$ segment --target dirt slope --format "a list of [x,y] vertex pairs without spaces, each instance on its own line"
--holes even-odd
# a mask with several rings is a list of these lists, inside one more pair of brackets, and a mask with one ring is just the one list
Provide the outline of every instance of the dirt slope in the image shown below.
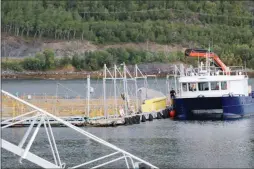
[[54,50],[57,57],[58,56],[73,55],[75,52],[79,53],[83,53],[86,51],[92,51],[101,50],[109,48],[131,48],[143,50],[156,51],[172,52],[173,51],[182,51],[186,50],[180,46],[162,45],[151,42],[141,43],[123,43],[108,45],[96,45],[91,42],[87,41],[74,40],[70,41],[56,40],[45,40],[41,39],[41,40],[30,38],[24,38],[2,34],[1,41],[2,39],[1,48],[2,48],[1,53],[3,57],[7,56],[8,57],[21,57],[34,56],[38,52],[42,51],[47,48],[50,48]]

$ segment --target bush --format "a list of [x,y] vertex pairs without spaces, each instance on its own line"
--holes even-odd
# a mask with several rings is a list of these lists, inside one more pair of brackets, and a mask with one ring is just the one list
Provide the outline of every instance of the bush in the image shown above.
[[52,50],[48,49],[46,49],[46,51],[45,49],[43,53],[45,57],[45,69],[48,69],[46,70],[54,68],[55,64],[54,66],[55,57],[54,52]]
[[76,68],[77,70],[81,70],[85,68],[85,63],[84,58],[83,58],[80,56],[76,54],[72,57],[72,58],[71,62],[72,66]]
[[59,67],[63,67],[68,65],[72,63],[72,59],[70,57],[66,56],[65,56],[59,59]]
[[7,62],[3,62],[1,63],[2,69],[3,70],[11,70],[19,72],[22,72],[23,70],[22,66],[21,66],[20,62],[14,61],[5,61]]
[[37,58],[26,58],[22,63],[24,69],[27,70],[34,70],[32,71],[44,70],[44,63],[40,60]]

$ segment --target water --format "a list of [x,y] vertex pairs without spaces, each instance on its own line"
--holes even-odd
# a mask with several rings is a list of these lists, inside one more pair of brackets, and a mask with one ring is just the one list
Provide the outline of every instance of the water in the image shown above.
[[[86,80],[63,80],[59,81],[51,80],[4,80],[2,83],[2,88],[7,91],[16,95],[17,91],[19,95],[26,94],[42,94],[46,93],[50,95],[55,95],[56,93],[57,85],[55,84],[59,83],[63,85],[64,87],[63,87],[59,85],[58,90],[58,94],[67,94],[70,96],[76,96],[78,92],[81,96],[86,96]],[[167,89],[166,84],[166,79],[162,78],[152,78],[148,79],[148,87],[160,91],[164,93],[166,93]],[[94,93],[92,93],[91,97],[103,97],[103,84],[101,79],[97,79],[99,80],[91,80],[91,85],[94,89]],[[113,86],[113,82],[109,80],[107,80],[106,85],[106,95],[109,96],[113,96],[114,89]],[[133,94],[134,96],[135,90],[134,81],[128,81],[128,90],[129,94]],[[117,91],[119,95],[123,90],[123,86],[122,81],[117,81]],[[138,80],[138,88],[143,87],[144,87],[144,80]],[[69,91],[64,88],[65,86],[66,87],[76,92],[73,92]],[[173,86],[173,81],[171,80],[169,85]]]
[[[169,119],[164,119],[128,126],[119,126],[115,128],[111,127],[107,128],[94,128],[84,127],[83,129],[92,133],[125,150],[152,163],[160,168],[245,168],[254,168],[254,117],[233,121],[173,121]],[[102,156],[113,151],[81,136],[75,132],[65,128],[53,128],[54,133],[62,161],[67,163],[69,167],[85,162],[87,160]],[[3,89],[12,92],[28,92],[45,93],[55,92],[55,81],[45,80],[10,80],[1,82]],[[43,128],[41,128],[38,136],[35,142],[32,146],[32,152],[47,159],[53,160],[50,150],[48,142]],[[25,161],[21,166],[18,162],[18,157],[2,149],[1,164],[3,168],[33,168],[37,166]],[[3,130],[2,137],[14,143],[18,143],[27,128],[11,128]],[[77,91],[84,91],[83,80],[69,80],[60,82]],[[154,83],[154,88],[159,86],[165,92],[165,79],[158,79],[158,84]],[[119,165],[113,164],[108,167],[119,168]],[[120,166],[124,165],[123,160],[120,164]]]

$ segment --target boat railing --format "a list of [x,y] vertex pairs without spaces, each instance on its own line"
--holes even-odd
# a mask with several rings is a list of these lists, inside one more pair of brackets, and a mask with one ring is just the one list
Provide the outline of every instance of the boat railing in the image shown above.
[[[62,119],[32,104],[7,92],[2,90],[2,94],[28,107],[29,107],[30,111],[18,116],[1,121],[1,123],[9,123],[1,127],[1,130],[17,125],[27,120],[32,120],[32,121],[24,135],[18,145],[6,140],[2,136],[1,141],[1,148],[6,150],[19,156],[20,157],[19,162],[22,163],[22,160],[25,159],[41,167],[46,168],[81,168],[88,167],[89,164],[89,168],[100,168],[107,165],[117,161],[124,160],[127,168],[136,168],[141,163],[146,166],[152,168],[159,168],[146,161],[126,151],[121,149],[114,145],[88,132],[81,128],[77,127],[73,125],[69,122]],[[50,121],[48,120],[54,120],[77,132],[83,136],[87,138],[105,146],[115,151],[110,154],[101,157],[73,166],[69,166],[64,163],[61,159],[53,133]],[[41,157],[30,151],[32,145],[41,127],[43,126],[47,136],[44,139],[48,139],[51,152],[53,156],[54,162],[52,162]],[[117,168],[122,168],[125,166],[120,166]],[[36,128],[33,130],[34,126]],[[105,162],[106,158],[108,160]],[[68,155],[71,156],[71,154]]]
[[227,96],[232,97],[242,97],[246,95],[242,94],[239,94],[230,93],[222,95],[222,97],[229,97]]
[[228,71],[224,71],[219,68],[214,66],[200,67],[193,68],[192,66],[186,68],[182,66],[178,67],[179,66],[175,66],[175,76],[181,76],[179,77],[188,76],[201,76],[206,75],[210,76],[225,75],[231,76],[236,75],[247,75],[246,72],[246,71],[243,66],[232,66],[228,67]]

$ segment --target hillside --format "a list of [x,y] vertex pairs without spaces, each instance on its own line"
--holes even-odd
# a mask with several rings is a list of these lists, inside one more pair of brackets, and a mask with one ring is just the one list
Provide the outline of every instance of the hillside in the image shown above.
[[9,57],[17,57],[15,58],[22,57],[35,56],[36,53],[41,52],[49,48],[55,51],[55,56],[59,57],[64,56],[72,56],[76,53],[79,54],[89,51],[105,50],[111,48],[130,48],[138,50],[145,50],[153,52],[167,52],[167,53],[179,51],[183,51],[186,49],[179,45],[163,44],[159,44],[154,42],[124,43],[125,42],[113,44],[96,44],[91,41],[83,40],[69,40],[71,41],[61,40],[39,39],[33,39],[24,37],[8,35],[6,34],[2,34],[2,46],[1,55]]
[[[62,1],[52,0],[50,1],[45,0],[41,1],[2,1],[2,7],[1,14],[3,39],[2,48],[2,56],[32,56],[41,51],[47,48],[51,48],[56,56],[66,55],[71,56],[75,53],[79,55],[79,62],[83,62],[78,69],[96,70],[101,68],[103,58],[112,64],[112,61],[118,63],[125,61],[130,64],[134,62],[168,62],[177,61],[177,59],[172,59],[176,51],[182,51],[186,48],[192,47],[199,48],[208,48],[209,44],[212,46],[212,50],[219,54],[227,65],[232,65],[242,63],[246,60],[248,67],[254,68],[254,1],[145,1],[141,0],[137,1],[82,1],[76,0]],[[128,48],[128,57],[120,56],[114,49],[117,48]],[[157,59],[146,60],[149,53],[153,56],[161,55],[160,52],[165,52]],[[103,51],[95,54],[81,54],[89,51],[99,51]],[[133,52],[129,49],[134,49],[137,54],[132,55]],[[182,57],[175,57],[182,61]]]

